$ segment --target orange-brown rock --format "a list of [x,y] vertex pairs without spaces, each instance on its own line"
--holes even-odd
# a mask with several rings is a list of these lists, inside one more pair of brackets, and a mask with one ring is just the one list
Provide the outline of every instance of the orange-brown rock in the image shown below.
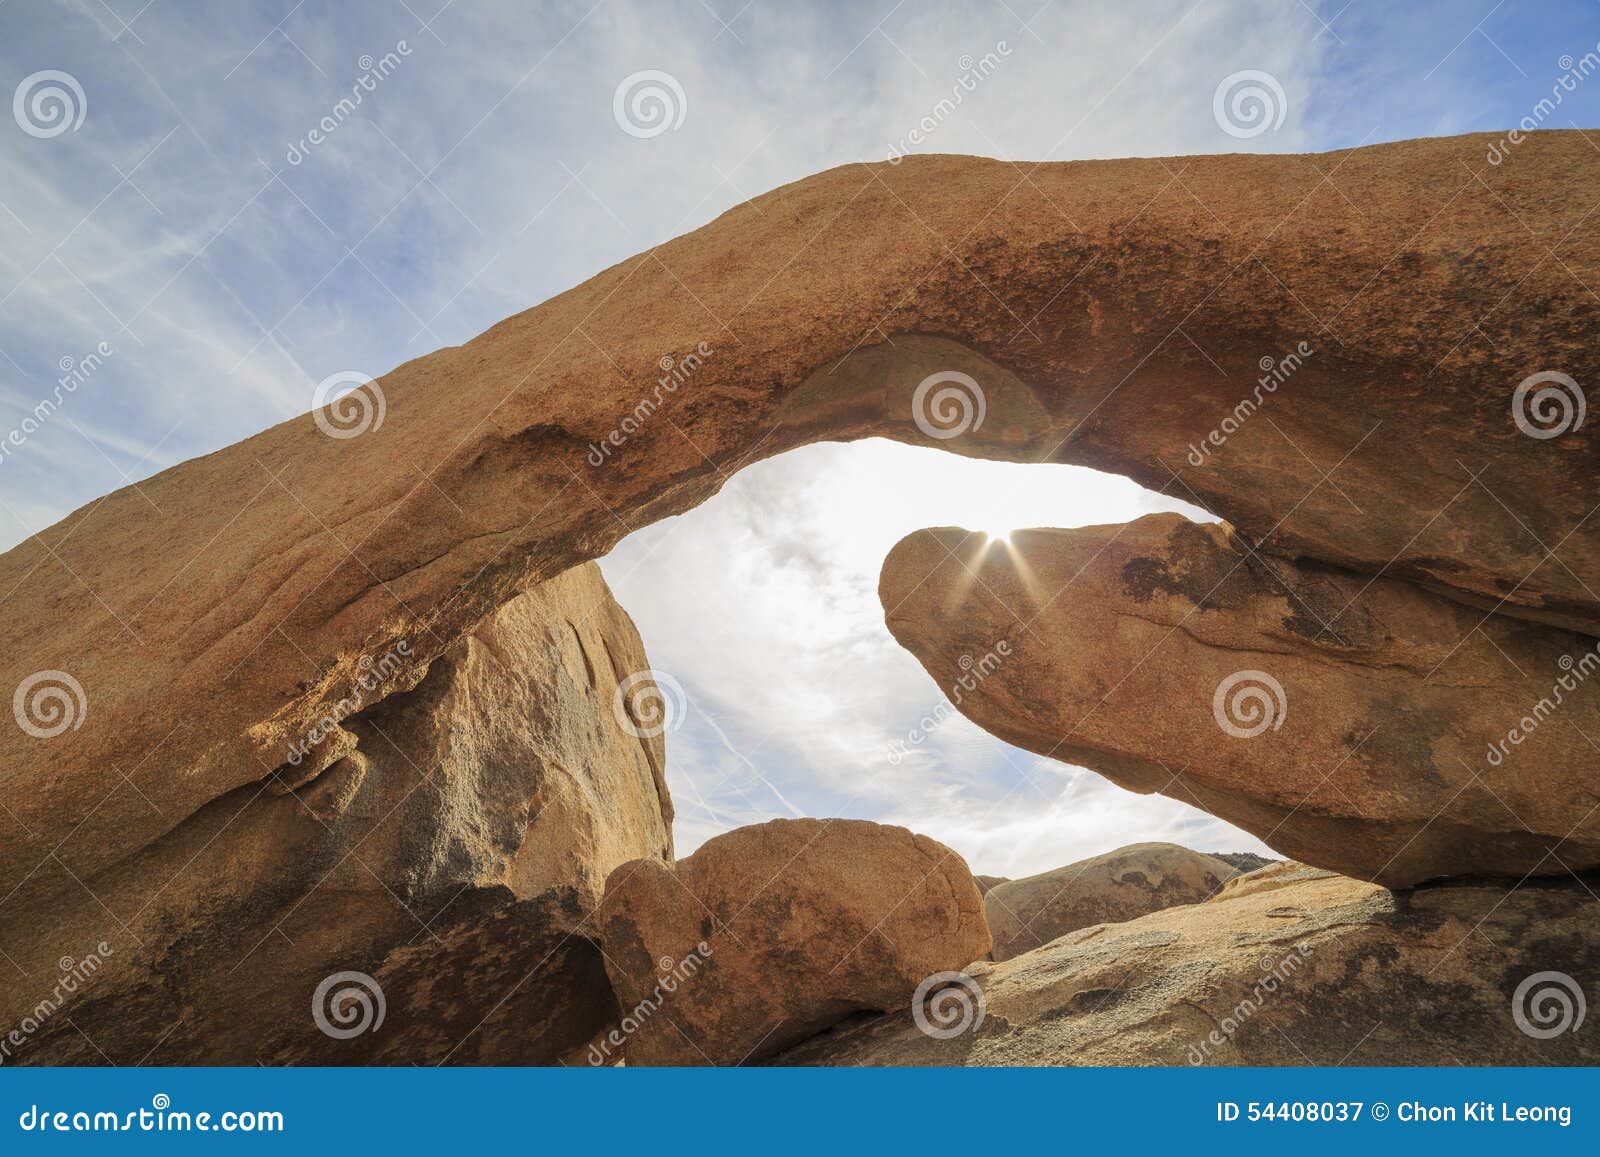
[[717,836],[672,868],[653,859],[625,865],[613,872],[597,922],[608,971],[622,1008],[621,1030],[591,1053],[591,1063],[613,1060],[623,1050],[629,1065],[738,1065],[776,1052],[858,1011],[905,1008],[925,978],[961,968],[990,950],[979,890],[962,858],[941,844],[903,829],[859,820],[774,820]]
[[941,1035],[930,1035],[906,1012],[856,1019],[774,1058],[774,1064],[871,1065],[1592,1065],[1600,1062],[1600,1042],[1579,1010],[1593,1000],[1600,950],[1594,931],[1594,878],[1532,881],[1516,889],[1483,882],[1451,883],[1402,893],[1295,864],[1279,864],[1229,881],[1216,897],[1202,904],[1170,908],[1125,923],[1088,927],[1003,963],[971,966],[964,1004],[925,1008],[922,1021]]
[[[670,803],[661,779],[663,742],[629,732],[614,711],[620,681],[648,664],[634,628],[591,563],[511,598],[497,613],[432,660],[413,686],[351,705],[299,764],[257,765],[253,779],[102,871],[64,880],[44,838],[23,842],[39,867],[0,907],[0,964],[11,974],[0,987],[0,1027],[36,1020],[7,1063],[42,1063],[554,1063],[615,1021],[616,1008],[595,946],[582,938],[607,874],[625,860],[671,858]],[[313,1017],[314,993],[340,971],[371,976],[386,995],[384,1022],[349,1037],[329,1036]],[[41,1019],[32,1011],[53,992],[68,952],[80,963],[95,956],[94,974]],[[335,1029],[354,1027],[359,1006],[332,1000],[364,984],[339,982],[328,989],[322,1016]],[[401,677],[381,658],[368,669],[374,677]],[[331,746],[338,757],[320,771],[318,754]],[[70,864],[75,836],[58,854]]]
[[1036,875],[1003,883],[985,892],[985,913],[994,943],[992,959],[1002,961],[1044,945],[1069,932],[1095,924],[1118,923],[1172,906],[1199,903],[1209,898],[1239,872],[1224,861],[1171,843],[1140,843]]
[[1229,820],[1299,860],[1395,886],[1451,875],[1559,874],[1600,864],[1600,781],[1591,740],[1600,733],[1600,650],[1594,638],[1503,615],[1487,615],[1405,581],[1258,555],[1224,527],[1162,513],[1124,525],[1014,532],[1007,548],[960,529],[920,531],[899,542],[884,565],[879,589],[891,631],[945,688],[966,679],[959,709],[981,726],[1017,746],[1093,768],[1130,790],[1167,794]]
[[[3,688],[64,671],[75,720],[50,738],[0,728],[0,896],[43,875],[63,893],[121,863],[282,766],[285,749],[358,685],[360,661],[411,643],[396,685],[407,686],[524,586],[601,555],[631,529],[699,503],[744,463],[809,441],[880,435],[1015,461],[1072,461],[1115,471],[1198,501],[1229,520],[1259,549],[1415,580],[1500,612],[1600,630],[1600,519],[1590,518],[1600,427],[1593,419],[1551,439],[1525,436],[1512,416],[1516,387],[1534,372],[1563,372],[1587,387],[1600,378],[1599,303],[1580,286],[1600,284],[1600,231],[1582,226],[1587,191],[1600,185],[1600,153],[1578,132],[1533,133],[1503,165],[1485,164],[1486,136],[1392,143],[1322,156],[1242,155],[1032,165],[932,155],[831,170],[767,194],[497,326],[469,342],[402,365],[346,400],[97,500],[1,556]],[[1314,350],[1220,446],[1206,440],[1302,341]],[[984,394],[964,433],[949,379],[916,393],[931,374],[967,373]]]

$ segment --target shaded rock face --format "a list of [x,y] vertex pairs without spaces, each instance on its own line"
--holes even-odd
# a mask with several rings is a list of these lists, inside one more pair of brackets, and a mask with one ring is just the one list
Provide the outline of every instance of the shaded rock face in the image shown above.
[[[845,166],[774,191],[457,346],[400,366],[350,399],[105,497],[1,556],[3,688],[61,670],[83,691],[75,725],[48,739],[0,727],[0,896],[28,878],[51,847],[81,880],[127,860],[282,765],[286,748],[358,685],[361,659],[411,643],[395,682],[410,683],[524,587],[602,554],[630,529],[694,506],[744,463],[811,441],[881,435],[982,457],[1080,462],[1195,498],[1262,550],[1410,579],[1499,612],[1600,631],[1600,519],[1589,518],[1600,421],[1534,439],[1513,418],[1515,388],[1537,370],[1600,378],[1596,300],[1573,286],[1600,282],[1600,231],[1579,227],[1585,191],[1600,185],[1600,155],[1578,132],[1533,133],[1504,165],[1483,165],[1488,136],[1405,142],[1317,157],[1240,155],[1036,165],[1020,184],[1012,164],[973,158],[908,156],[900,165]],[[1305,341],[1315,348],[1221,445],[1207,440],[1257,387],[1263,357],[1283,361]],[[931,374],[966,373],[984,392],[969,421],[917,390]]]
[[674,867],[647,860],[621,866],[611,877],[598,923],[607,969],[623,1010],[622,1031],[590,1055],[591,1064],[610,1061],[623,1049],[629,1065],[736,1065],[769,1055],[857,1011],[905,1008],[924,979],[986,955],[991,945],[978,889],[961,857],[930,838],[863,820],[776,820],[717,836]]
[[[568,937],[597,905],[606,875],[625,860],[671,858],[670,803],[662,779],[662,741],[630,733],[612,711],[621,679],[648,666],[637,634],[592,563],[512,598],[490,619],[433,660],[417,682],[339,720],[287,778],[259,767],[256,781],[219,799],[106,871],[72,880],[39,849],[39,870],[0,907],[0,966],[11,974],[0,988],[0,1027],[37,1020],[8,1063],[407,1063],[551,1063],[616,1018],[595,945]],[[347,971],[373,976],[386,992],[385,1022],[348,1040],[324,1034],[313,1017],[313,993],[330,974]],[[33,1015],[41,998],[53,994],[64,950],[83,958],[104,942],[94,977],[43,1019]],[[336,758],[318,772],[319,754],[331,747]]]
[[1594,880],[1532,881],[1508,892],[1504,885],[1469,883],[1438,885],[1404,893],[1288,863],[1233,879],[1213,900],[1147,915],[1125,923],[1086,928],[1004,963],[975,965],[969,972],[983,995],[984,1016],[965,1031],[937,1039],[920,1030],[907,1012],[856,1020],[774,1058],[775,1064],[876,1065],[1564,1065],[1600,1063],[1600,1037],[1561,1020],[1559,986],[1570,1005],[1583,986],[1592,1005],[1600,954],[1594,931]]
[[1209,855],[1228,864],[1241,873],[1250,873],[1279,862],[1254,853],[1228,853],[1214,852]]
[[[617,1025],[618,1011],[597,944],[583,934],[592,909],[580,901],[574,888],[555,888],[518,902],[503,889],[485,889],[456,904],[431,936],[417,939],[391,953],[374,973],[371,986],[354,979],[329,987],[319,1003],[327,1020],[337,1029],[336,1008],[342,990],[354,1001],[363,989],[384,993],[383,1023],[331,1046],[324,1035],[297,1031],[273,1034],[277,1044],[265,1047],[261,1054],[272,1064],[338,1063],[372,1065],[435,1063],[483,1065],[580,1064],[592,1039]],[[359,1018],[363,1011],[354,1006],[347,1015]]]
[[1044,945],[1069,932],[1095,924],[1117,923],[1173,906],[1198,903],[1214,895],[1238,870],[1221,860],[1174,844],[1143,842],[1041,874],[1000,884],[985,893],[985,913],[994,943],[993,960],[1003,961]]
[[[1035,752],[1089,766],[1130,790],[1167,794],[1230,821],[1300,860],[1397,887],[1451,875],[1559,874],[1600,864],[1600,778],[1590,738],[1600,735],[1600,653],[1594,638],[1502,615],[1487,615],[1390,576],[1363,576],[1306,561],[1263,558],[1226,529],[1163,513],[1120,526],[1015,532],[1008,548],[955,528],[917,532],[897,545],[884,564],[879,588],[890,630],[943,687],[967,678],[959,710],[997,736]],[[964,658],[1005,654],[968,672]]]

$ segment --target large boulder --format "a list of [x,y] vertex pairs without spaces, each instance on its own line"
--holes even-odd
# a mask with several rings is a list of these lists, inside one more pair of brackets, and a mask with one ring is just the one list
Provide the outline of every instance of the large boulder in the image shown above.
[[[371,689],[278,759],[258,765],[253,779],[102,872],[58,881],[62,864],[42,839],[28,844],[40,869],[4,901],[0,948],[16,975],[0,987],[0,1025],[31,1023],[7,1063],[355,1063],[554,1063],[615,1022],[616,1008],[596,948],[581,938],[609,871],[627,860],[671,861],[671,807],[664,783],[662,739],[615,709],[623,681],[648,667],[639,637],[592,563],[510,598],[496,614],[435,658],[410,686],[383,656],[369,666]],[[357,994],[372,979],[384,994],[385,1016],[358,1034],[334,1035],[361,1024]],[[76,975],[63,999],[57,974],[80,973],[92,958],[92,976]],[[377,1021],[378,995],[369,990],[370,1021]],[[325,985],[337,973],[361,974]]]
[[606,965],[623,1010],[622,1028],[590,1053],[592,1064],[612,1060],[624,1050],[629,1065],[738,1065],[774,1053],[858,1011],[904,1008],[921,985],[985,955],[991,948],[979,891],[962,857],[930,838],[862,820],[773,820],[720,835],[672,867],[652,859],[621,866],[610,878],[598,924]]
[[1095,924],[1121,922],[1171,906],[1198,903],[1214,895],[1238,871],[1222,860],[1170,843],[1140,843],[1033,876],[1001,883],[985,892],[984,907],[993,942],[993,960],[1005,960],[1041,946],[1066,933]]
[[1161,513],[1125,525],[1013,532],[1008,545],[959,529],[919,531],[898,543],[884,564],[879,588],[890,630],[977,724],[1017,746],[1095,769],[1131,791],[1164,793],[1232,822],[1299,860],[1393,886],[1453,875],[1559,874],[1600,864],[1600,781],[1593,745],[1600,731],[1600,650],[1595,638],[1504,615],[1488,615],[1389,575],[1366,576],[1304,560],[1265,559],[1228,528]]
[[977,456],[1093,465],[1193,499],[1232,522],[1260,551],[1412,579],[1500,613],[1600,630],[1600,519],[1588,517],[1600,448],[1600,421],[1577,422],[1577,397],[1545,373],[1588,385],[1600,377],[1600,301],[1575,287],[1600,283],[1600,230],[1579,227],[1587,191],[1600,185],[1600,154],[1580,132],[1532,133],[1502,165],[1484,165],[1489,135],[1387,144],[1324,156],[1250,155],[1036,164],[1021,182],[1011,162],[918,155],[893,164],[843,166],[767,194],[458,345],[405,364],[326,407],[97,500],[0,556],[0,655],[29,727],[0,728],[0,895],[45,873],[62,893],[135,855],[283,765],[285,749],[360,684],[360,660],[411,643],[398,679],[410,683],[524,587],[603,554],[630,530],[704,501],[742,464],[807,442],[885,436]]
[[1510,890],[1502,883],[1462,882],[1400,893],[1297,864],[1280,864],[1234,879],[1206,903],[1169,909],[1124,923],[1086,928],[1003,963],[974,965],[965,984],[931,1000],[920,1019],[906,1012],[857,1019],[774,1058],[777,1064],[870,1065],[1565,1065],[1600,1063],[1600,1039],[1583,1020],[1583,1007],[1599,998],[1600,940],[1594,919],[1596,878],[1532,881]]

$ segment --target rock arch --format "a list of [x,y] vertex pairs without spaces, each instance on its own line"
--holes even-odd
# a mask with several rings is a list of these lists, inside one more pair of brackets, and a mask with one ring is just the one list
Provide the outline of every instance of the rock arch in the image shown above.
[[[374,385],[385,405],[358,437],[332,437],[308,415],[94,502],[0,557],[8,678],[70,667],[89,703],[81,726],[47,743],[0,728],[5,801],[28,837],[0,849],[0,892],[37,870],[33,846],[54,847],[70,835],[75,869],[100,872],[213,800],[277,772],[293,744],[357,687],[368,662],[408,644],[394,687],[415,685],[431,662],[520,590],[603,553],[631,528],[698,503],[743,463],[810,440],[880,435],[1003,458],[1079,462],[1163,488],[1177,471],[1193,497],[1272,553],[1415,581],[1465,604],[1600,633],[1600,519],[1591,518],[1600,442],[1592,422],[1549,440],[1525,436],[1510,413],[1515,385],[1540,370],[1595,382],[1600,231],[1584,227],[1600,157],[1578,133],[1536,133],[1503,165],[1484,163],[1487,136],[1424,140],[1312,156],[1234,156],[1024,165],[950,156],[835,169],[764,195],[455,346],[398,367]],[[987,420],[958,439],[929,438],[911,418],[911,395],[929,368],[962,370],[986,388]],[[1184,456],[1255,387],[1265,358],[1278,359],[1310,343],[1291,383],[1197,468]],[[119,787],[109,768],[128,775],[157,810]],[[302,767],[311,778],[333,758],[330,747]],[[663,385],[694,351],[693,373]]]

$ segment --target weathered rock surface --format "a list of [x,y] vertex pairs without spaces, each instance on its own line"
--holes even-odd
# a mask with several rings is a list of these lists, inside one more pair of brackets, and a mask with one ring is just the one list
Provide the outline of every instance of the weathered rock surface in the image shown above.
[[974,879],[981,892],[985,895],[997,885],[1009,882],[1010,878],[990,875],[974,875]]
[[1044,945],[1069,932],[1095,924],[1117,923],[1169,907],[1203,902],[1239,872],[1222,860],[1169,843],[1144,843],[1129,846],[1044,873],[1004,883],[985,893],[984,909],[994,943],[992,959],[1002,961]]
[[[950,1021],[942,1028],[970,1027],[939,1040],[919,1030],[909,1012],[857,1019],[774,1058],[775,1064],[912,1065],[1444,1065],[1600,1063],[1600,1038],[1585,1025],[1538,1038],[1520,1029],[1518,1019],[1546,1035],[1562,1023],[1561,991],[1572,1008],[1580,986],[1592,1007],[1600,968],[1600,941],[1594,936],[1594,880],[1532,880],[1509,891],[1507,882],[1436,885],[1403,894],[1295,864],[1281,864],[1232,880],[1207,903],[1168,909],[1129,922],[1086,928],[1004,963],[975,965],[968,971],[983,993],[984,1017]],[[1529,976],[1560,972],[1569,980],[1539,979],[1517,994]]]
[[[44,838],[28,843],[39,867],[0,907],[0,1027],[18,1024],[53,990],[64,951],[83,959],[103,941],[109,949],[93,977],[31,1032],[10,1063],[390,1063],[553,1063],[615,1021],[616,1009],[594,944],[569,936],[598,903],[605,876],[620,863],[642,857],[671,860],[670,804],[662,779],[662,740],[635,737],[612,711],[621,679],[648,666],[635,629],[591,563],[512,598],[491,618],[435,658],[409,690],[375,687],[297,766],[266,760],[250,781],[102,872],[59,881]],[[384,1024],[348,1040],[326,1036],[312,1018],[313,994],[325,977],[344,970],[376,977],[388,998]],[[320,772],[318,752],[343,753]],[[369,668],[375,679],[391,671],[381,660]]]
[[775,820],[717,836],[672,868],[652,860],[623,865],[611,877],[598,923],[608,971],[623,1010],[623,1034],[612,1047],[625,1047],[628,1065],[735,1065],[769,1055],[857,1011],[905,1008],[923,979],[983,957],[991,948],[980,895],[962,858],[941,844],[903,829],[858,820]]
[[[1487,615],[1390,576],[1364,576],[1311,562],[1263,558],[1222,527],[1163,513],[1120,526],[1014,532],[1005,549],[961,529],[918,531],[897,545],[884,565],[879,588],[890,630],[943,687],[969,677],[959,709],[981,726],[1017,746],[1093,768],[1131,791],[1165,793],[1229,820],[1297,859],[1396,887],[1445,876],[1551,874],[1600,865],[1600,777],[1592,741],[1600,734],[1600,657],[1595,638],[1507,616]],[[1009,652],[971,678],[967,656],[994,655],[1002,638]],[[1507,745],[1513,726],[1526,735]]]
[[[320,1004],[330,1024],[342,1027],[335,1014],[341,990],[358,1002],[360,991],[382,991],[385,1001],[383,1024],[332,1044],[322,1035],[297,1030],[273,1035],[278,1044],[263,1047],[262,1056],[273,1064],[337,1063],[371,1065],[434,1063],[485,1065],[582,1064],[591,1039],[617,1026],[619,1011],[587,919],[593,913],[573,888],[554,888],[528,900],[516,900],[500,888],[472,893],[472,902],[458,901],[427,937],[420,937],[389,954],[374,974],[372,986],[353,979],[330,987]],[[360,1017],[363,1011],[356,1005],[346,1015]]]
[[1241,873],[1250,873],[1280,862],[1254,853],[1229,853],[1215,852],[1209,854],[1213,857],[1227,863]]
[[[632,528],[696,505],[745,462],[810,441],[880,435],[996,458],[1082,462],[1187,496],[1230,520],[1258,549],[1416,580],[1500,612],[1600,629],[1600,519],[1589,518],[1600,428],[1593,420],[1550,439],[1524,436],[1511,413],[1516,385],[1537,370],[1600,378],[1599,302],[1576,286],[1600,284],[1600,231],[1579,226],[1600,176],[1600,153],[1578,132],[1533,133],[1503,165],[1484,164],[1487,135],[1389,144],[1320,156],[1240,155],[1038,165],[1021,182],[1014,164],[963,157],[908,157],[900,165],[844,166],[767,194],[456,346],[403,365],[316,417],[349,437],[328,437],[310,414],[98,500],[0,557],[2,687],[63,670],[83,690],[75,724],[48,739],[0,728],[0,896],[42,873],[65,892],[192,823],[281,764],[284,749],[356,685],[360,660],[410,640],[403,684],[473,631],[518,589],[602,554]],[[1263,357],[1281,359],[1305,340],[1315,351],[1196,467],[1186,457],[1256,389]],[[926,376],[968,373],[984,393],[964,434],[950,406],[913,402]]]

